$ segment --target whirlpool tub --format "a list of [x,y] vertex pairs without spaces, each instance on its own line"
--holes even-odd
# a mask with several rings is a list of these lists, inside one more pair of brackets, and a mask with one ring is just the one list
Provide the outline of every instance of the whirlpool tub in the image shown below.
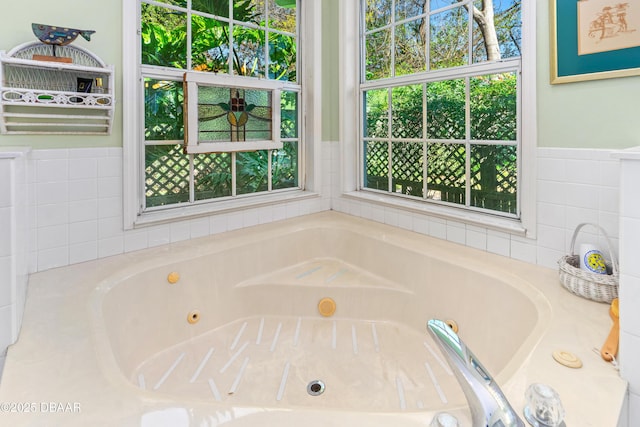
[[[459,335],[492,374],[515,409],[521,414],[526,386],[543,381],[557,390],[563,400],[568,425],[615,427],[626,387],[613,368],[592,351],[606,336],[610,325],[606,306],[577,298],[558,286],[556,272],[399,229],[332,212],[328,212],[150,249],[36,274],[30,279],[27,307],[19,341],[8,352],[0,393],[0,402],[30,403],[26,410],[0,414],[13,425],[205,426],[428,426],[435,415],[445,411],[457,417],[461,426],[471,427],[466,398],[438,348],[426,332],[425,323],[432,318],[448,319],[459,327]],[[551,356],[555,350],[571,351],[583,360],[584,368],[572,370],[555,362]]]

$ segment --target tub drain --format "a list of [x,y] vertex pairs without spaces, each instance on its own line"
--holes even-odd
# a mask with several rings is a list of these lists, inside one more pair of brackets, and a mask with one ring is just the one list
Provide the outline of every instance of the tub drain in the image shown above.
[[318,380],[314,380],[309,383],[307,387],[307,391],[309,395],[313,396],[317,396],[322,394],[323,393],[325,389],[325,385],[322,381]]

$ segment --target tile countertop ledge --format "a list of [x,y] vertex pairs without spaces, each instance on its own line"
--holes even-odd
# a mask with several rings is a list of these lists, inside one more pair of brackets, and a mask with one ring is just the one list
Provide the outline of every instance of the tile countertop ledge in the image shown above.
[[640,146],[635,146],[637,147],[633,147],[623,150],[611,152],[611,157],[624,160],[640,160]]
[[31,151],[31,147],[0,147],[0,159],[11,159],[21,157],[27,155]]
[[[30,277],[29,291],[22,328],[18,342],[9,347],[0,388],[0,424],[14,427],[45,426],[85,427],[89,425],[128,427],[156,427],[170,424],[171,417],[175,412],[189,414],[192,425],[267,426],[304,425],[308,427],[357,425],[371,427],[387,427],[417,412],[400,411],[385,415],[328,410],[321,408],[298,410],[217,406],[210,402],[153,398],[133,385],[123,387],[120,379],[108,378],[101,367],[89,310],[96,284],[113,276],[113,271],[139,261],[141,257],[167,255],[165,247],[120,255],[34,274]],[[617,427],[628,384],[619,376],[613,365],[602,360],[598,352],[613,325],[609,316],[609,305],[593,302],[573,295],[560,286],[556,270],[493,255],[454,244],[455,250],[467,256],[472,255],[484,263],[499,262],[540,290],[550,305],[550,318],[545,320],[545,333],[513,377],[500,385],[518,414],[522,414],[524,406],[524,391],[530,383],[546,383],[558,391],[566,411],[566,424],[570,427]],[[579,369],[568,368],[555,362],[551,354],[558,350],[572,352],[582,359],[584,366]],[[291,221],[296,227],[314,219],[312,215]],[[412,425],[427,425],[432,420],[428,419]],[[163,417],[160,424],[151,421]],[[397,233],[410,233],[400,229]]]

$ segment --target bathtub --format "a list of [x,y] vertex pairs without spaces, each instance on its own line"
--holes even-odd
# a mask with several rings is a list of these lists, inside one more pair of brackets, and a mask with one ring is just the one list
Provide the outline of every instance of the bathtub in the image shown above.
[[[533,382],[546,382],[560,393],[567,412],[567,425],[615,427],[627,387],[610,363],[605,363],[593,349],[601,346],[611,324],[606,306],[575,297],[558,286],[557,272],[388,226],[332,212],[326,212],[33,274],[30,280],[28,299],[20,339],[8,352],[0,390],[0,401],[13,404],[2,408],[12,425],[217,426],[428,426],[435,414],[447,412],[457,417],[461,426],[470,426],[470,415],[464,395],[425,326],[430,318],[448,319],[459,328],[459,335],[492,374],[515,409],[522,414],[526,387]],[[552,359],[555,350],[570,351],[582,359],[585,367],[571,370]]]

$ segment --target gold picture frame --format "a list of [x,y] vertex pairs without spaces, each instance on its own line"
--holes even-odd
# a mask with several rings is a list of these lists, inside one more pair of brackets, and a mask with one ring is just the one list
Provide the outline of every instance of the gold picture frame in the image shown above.
[[640,75],[640,1],[620,0],[550,0],[550,26],[551,58],[550,83],[555,84],[633,76]]

